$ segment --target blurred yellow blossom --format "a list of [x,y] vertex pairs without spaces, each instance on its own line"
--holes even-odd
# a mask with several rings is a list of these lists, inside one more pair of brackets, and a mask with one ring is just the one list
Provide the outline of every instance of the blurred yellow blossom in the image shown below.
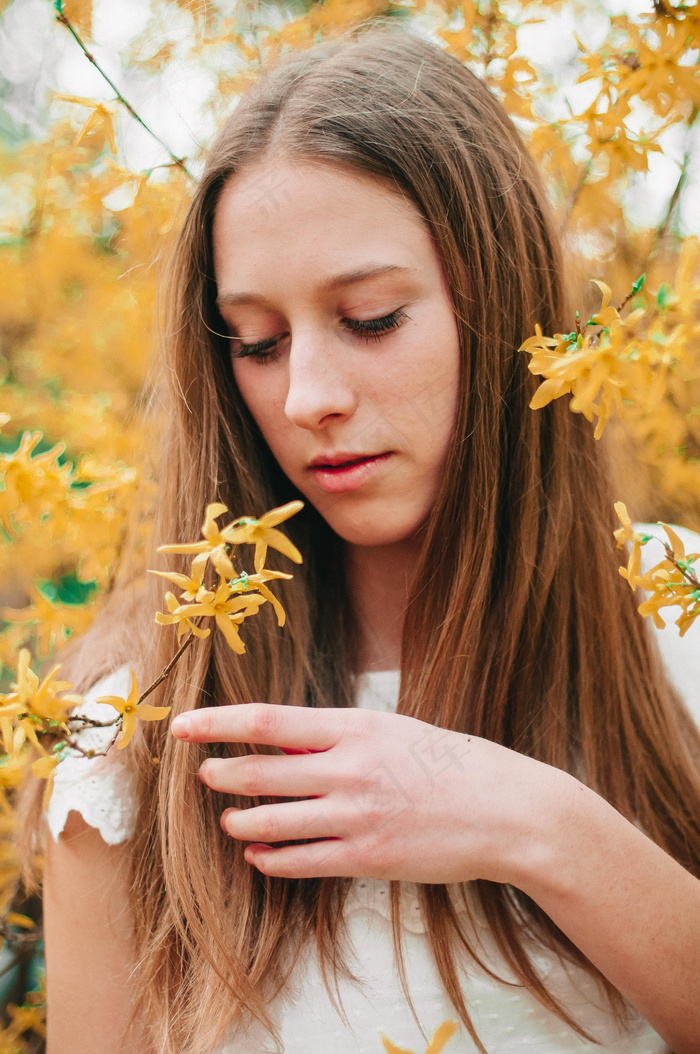
[[37,779],[46,779],[46,784],[43,801],[43,808],[46,809],[50,801],[56,769],[59,763],[60,759],[57,755],[47,755],[38,759],[32,763],[31,768],[33,774]]
[[[16,682],[11,686],[14,690],[2,697],[2,707],[17,706],[20,712],[27,713],[48,721],[64,721],[69,711],[83,701],[82,696],[69,692],[72,687],[68,682],[54,680],[61,667],[60,664],[55,665],[41,682],[30,666],[31,657],[28,649],[22,649],[19,656]],[[58,697],[58,692],[65,693]]]

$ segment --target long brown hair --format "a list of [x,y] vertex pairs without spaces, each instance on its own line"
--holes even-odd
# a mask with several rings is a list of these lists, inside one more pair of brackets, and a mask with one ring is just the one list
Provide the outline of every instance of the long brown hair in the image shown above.
[[[615,524],[605,465],[587,422],[559,400],[536,413],[527,407],[537,384],[518,348],[539,321],[546,333],[569,329],[560,247],[537,170],[505,112],[484,84],[448,53],[403,29],[375,26],[276,60],[245,95],[215,141],[181,233],[169,279],[171,302],[158,404],[165,407],[153,545],[197,539],[206,503],[221,500],[237,515],[255,515],[300,495],[280,471],[235,387],[223,324],[216,307],[210,230],[219,195],[231,175],[264,159],[311,160],[346,166],[390,187],[413,203],[430,228],[450,288],[461,344],[461,396],[440,490],[430,516],[405,618],[398,711],[438,726],[487,738],[580,776],[694,874],[700,874],[700,736],[667,680],[632,593],[616,572],[621,558],[611,539]],[[201,786],[196,770],[208,752],[238,756],[270,747],[183,745],[159,724],[144,727],[128,756],[141,782],[139,823],[133,846],[139,1005],[161,1054],[205,1054],[233,1022],[253,1016],[275,1032],[265,1010],[307,938],[315,940],[327,984],[347,969],[342,952],[342,907],[348,878],[287,879],[263,875],[244,861],[242,843],[222,834],[217,819],[231,799]],[[289,623],[280,631],[267,608],[245,626],[247,654],[238,659],[215,634],[190,649],[158,696],[175,710],[257,699],[311,706],[351,706],[354,702],[356,633],[343,574],[343,543],[309,504],[286,527],[306,559],[282,593]],[[484,914],[509,970],[548,1008],[582,1035],[587,1034],[547,990],[530,956],[532,937],[597,978],[619,1017],[625,1014],[620,996],[536,904],[514,887],[482,882],[418,887],[434,961],[457,1012],[471,1035],[475,1035],[458,981],[456,951],[478,960],[478,951],[453,910],[456,897]],[[174,652],[174,633],[152,626],[153,612],[162,608],[162,581],[152,578],[138,590],[123,582],[70,661],[74,677],[88,682],[127,660],[148,684]],[[401,883],[391,882],[392,924],[402,983],[405,978],[398,917]],[[261,804],[268,799],[233,799],[233,805]],[[132,627],[130,638],[115,636],[118,625]]]

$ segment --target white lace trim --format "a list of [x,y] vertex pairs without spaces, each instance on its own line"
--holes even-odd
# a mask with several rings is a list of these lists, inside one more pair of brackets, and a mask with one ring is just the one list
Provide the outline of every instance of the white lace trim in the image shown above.
[[[80,814],[88,825],[97,829],[106,843],[112,845],[118,844],[133,836],[136,816],[136,788],[133,776],[113,748],[107,757],[85,758],[76,754],[64,758],[57,767],[53,789],[46,816],[48,829],[56,841],[64,829],[70,812],[74,811]],[[131,683],[128,668],[122,667],[96,683],[85,695],[85,705],[78,711],[95,720],[111,720],[115,715],[114,708],[94,702],[97,697],[107,695],[127,696]],[[112,730],[99,729],[85,729],[80,735],[80,744],[85,749],[103,750],[112,737]]]

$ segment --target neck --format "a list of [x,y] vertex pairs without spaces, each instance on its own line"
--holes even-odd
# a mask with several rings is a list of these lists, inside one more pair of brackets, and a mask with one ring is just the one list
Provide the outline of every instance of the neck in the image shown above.
[[350,544],[346,545],[346,569],[350,601],[359,630],[358,672],[400,668],[402,631],[407,603],[418,557],[419,543],[413,538],[393,545],[372,547]]

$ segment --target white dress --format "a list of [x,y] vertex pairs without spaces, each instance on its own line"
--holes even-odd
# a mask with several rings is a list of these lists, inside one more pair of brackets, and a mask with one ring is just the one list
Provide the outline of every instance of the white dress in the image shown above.
[[[460,1027],[440,1050],[445,1054],[472,1054],[477,1050],[448,1000],[430,954],[414,885],[406,883],[402,915],[405,963],[410,993],[423,1030],[419,1029],[401,988],[394,957],[388,896],[389,882],[367,878],[354,880],[345,907],[351,951],[350,967],[362,980],[361,987],[339,978],[340,997],[351,1028],[341,1019],[329,997],[312,947],[298,963],[288,988],[268,1008],[281,1030],[284,1054],[385,1054],[383,1035],[409,1054],[426,1054],[433,1032],[449,1018]],[[634,1016],[631,1030],[621,1035],[602,1005],[595,986],[580,969],[564,967],[557,957],[541,949],[532,955],[550,991],[571,1011],[573,1016],[599,1043],[585,1041],[541,1005],[526,989],[498,983],[472,963],[462,966],[461,986],[477,1032],[489,1054],[526,1051],[536,1054],[591,1054],[595,1051],[619,1054],[670,1054],[670,1048],[648,1023]],[[57,839],[71,810],[77,810],[112,845],[127,839],[133,831],[134,788],[124,767],[113,764],[105,774],[92,774],[93,762],[70,757],[59,765],[48,813],[49,829]],[[700,619],[681,640],[674,625],[656,633],[669,673],[700,723]],[[380,671],[362,675],[356,706],[393,712],[399,689],[399,671]],[[257,1022],[243,1032],[235,1030],[213,1054],[276,1054],[280,1049]],[[114,711],[92,700],[102,694],[126,695],[130,683],[125,667],[103,679],[88,693],[90,717],[113,716]],[[503,979],[515,980],[497,950],[486,926],[475,922],[482,955]],[[651,542],[642,553],[647,566],[661,558],[660,547]],[[100,731],[84,732],[87,746],[99,746]],[[682,532],[694,551],[700,550],[700,537],[691,532]],[[660,528],[645,526],[649,533],[658,533]]]

